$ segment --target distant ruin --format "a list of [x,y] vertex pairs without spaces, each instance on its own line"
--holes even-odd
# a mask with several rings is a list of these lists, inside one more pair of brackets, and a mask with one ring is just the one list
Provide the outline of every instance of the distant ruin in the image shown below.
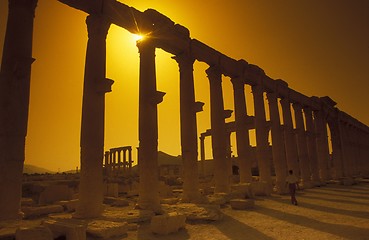
[[[171,19],[152,9],[141,12],[115,0],[57,0],[62,3],[90,14],[86,20],[88,34],[83,95],[81,134],[81,166],[78,204],[74,218],[93,218],[102,215],[104,198],[103,173],[104,156],[105,164],[107,172],[119,167],[128,171],[132,168],[131,155],[126,159],[126,148],[110,150],[110,155],[104,155],[104,130],[105,93],[110,92],[113,81],[105,77],[106,51],[106,39],[111,23],[121,27],[132,33],[146,35],[145,39],[137,41],[140,58],[139,97],[139,167],[138,208],[160,212],[161,206],[159,193],[157,104],[163,101],[164,93],[156,90],[155,49],[160,48],[173,55],[179,66],[180,78],[180,107],[183,193],[181,201],[193,203],[203,202],[203,194],[200,190],[198,156],[198,140],[201,145],[200,159],[204,160],[203,138],[211,136],[212,143],[214,192],[227,194],[232,191],[232,166],[229,155],[229,130],[236,133],[239,175],[239,184],[253,183],[252,160],[256,159],[259,174],[258,183],[263,192],[285,193],[285,180],[288,169],[292,169],[301,179],[302,186],[306,188],[323,185],[329,180],[369,175],[369,127],[337,108],[336,103],[330,97],[308,97],[290,88],[285,81],[268,77],[260,67],[248,63],[243,59],[235,60],[191,37],[188,29],[175,23]],[[0,77],[0,220],[20,219],[22,215],[20,210],[23,168],[29,104],[31,66],[33,62],[32,51],[33,24],[37,0],[9,0],[9,10]],[[210,65],[206,72],[209,78],[210,90],[211,128],[199,137],[197,133],[196,113],[202,110],[203,103],[195,101],[193,67],[194,61],[200,61]],[[231,78],[233,86],[235,122],[227,126],[224,120],[230,112],[224,109],[221,81],[223,75]],[[247,115],[244,86],[251,85],[254,104],[255,116]],[[249,129],[256,129],[256,149],[250,147]],[[333,155],[329,154],[327,131],[328,126],[331,133]],[[264,99],[266,95],[269,106],[270,121],[266,121]],[[280,111],[283,118],[283,126],[280,122]],[[270,132],[272,142],[267,141]],[[123,163],[117,165],[116,159]],[[124,150],[123,160],[120,154]],[[275,173],[273,179],[271,168]]]

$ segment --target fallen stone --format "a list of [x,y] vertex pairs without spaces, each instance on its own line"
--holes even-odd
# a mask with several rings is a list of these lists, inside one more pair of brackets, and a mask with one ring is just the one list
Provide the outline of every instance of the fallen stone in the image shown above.
[[22,198],[21,201],[21,206],[34,206],[35,204],[34,200],[31,198]]
[[46,205],[48,206],[29,207],[22,207],[21,209],[24,214],[24,218],[28,219],[31,218],[35,218],[53,213],[59,213],[64,211],[64,210],[63,206],[59,205]]
[[255,182],[251,182],[251,187],[252,191],[255,196],[270,196],[272,191],[272,188],[267,182],[263,181],[259,181]]
[[186,216],[186,220],[191,221],[217,221],[222,219],[223,218],[223,214],[220,210],[220,205],[203,204],[183,203],[179,203],[181,204],[171,205],[167,205],[163,204],[162,206],[164,211],[168,213],[173,212],[177,212],[178,214],[182,214]]
[[43,225],[47,227],[52,231],[54,238],[59,238],[57,237],[65,236],[67,240],[86,240],[86,232],[87,226],[86,222],[79,220],[74,219],[64,220],[56,220],[50,219],[43,222]]
[[172,212],[167,214],[161,215],[159,215],[152,217],[150,224],[151,231],[154,233],[162,235],[166,235],[170,233],[173,233],[178,232],[179,229],[185,227],[186,216],[182,214],[179,214],[175,212]]
[[179,199],[177,198],[163,198],[165,199],[161,199],[160,202],[162,204],[166,204],[173,205],[177,203],[178,203]]
[[74,199],[72,200],[66,201],[62,201],[56,202],[56,204],[61,205],[64,207],[65,211],[69,212],[73,212],[77,210],[79,200],[78,199]]
[[103,219],[108,221],[123,222],[133,223],[146,222],[150,221],[153,215],[154,217],[154,212],[150,210],[132,209],[127,210],[123,208],[112,207],[108,207],[110,208],[105,209],[102,215]]
[[234,199],[230,201],[230,206],[231,204],[232,209],[237,210],[242,210],[253,209],[255,204],[253,199]]
[[231,186],[231,192],[234,197],[239,196],[239,198],[254,198],[254,193],[253,195],[251,183],[238,183],[240,184],[235,184]]
[[18,240],[52,240],[54,239],[51,230],[46,227],[42,226],[36,226],[38,227],[28,228],[24,228],[22,227],[16,230],[15,239]]
[[109,239],[109,238],[122,236],[127,234],[128,228],[128,223],[126,222],[114,222],[102,220],[95,220],[87,224],[87,234],[93,236],[91,237],[96,237],[105,239]]

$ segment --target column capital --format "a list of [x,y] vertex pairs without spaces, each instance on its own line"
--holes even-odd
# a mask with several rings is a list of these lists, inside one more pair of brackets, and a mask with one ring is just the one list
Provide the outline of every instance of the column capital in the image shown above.
[[234,90],[244,90],[244,86],[245,82],[243,78],[238,76],[239,77],[232,77],[231,80]]
[[151,51],[155,56],[155,51],[156,47],[154,43],[150,40],[146,39],[141,39],[143,40],[138,40],[136,43],[136,45],[139,51],[139,53],[142,53],[144,51]]
[[88,38],[97,37],[104,39],[106,39],[107,34],[111,23],[104,17],[101,15],[93,14],[95,15],[89,15],[86,17],[86,21],[88,32]]
[[193,70],[193,65],[195,61],[195,58],[189,54],[187,53],[180,53],[180,54],[173,56],[172,59],[176,60],[180,67],[180,71],[182,66],[187,66],[192,68]]
[[221,77],[222,74],[218,66],[211,66],[205,71],[207,74],[207,76],[211,81],[218,80],[221,82],[222,78]]
[[272,101],[277,101],[277,93],[275,92],[268,92],[266,93],[267,97],[267,98],[269,102]]

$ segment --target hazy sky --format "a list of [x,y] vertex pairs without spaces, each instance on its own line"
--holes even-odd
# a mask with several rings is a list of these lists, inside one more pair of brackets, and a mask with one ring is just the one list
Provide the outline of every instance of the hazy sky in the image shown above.
[[[329,96],[336,102],[339,108],[369,126],[369,112],[367,106],[369,102],[369,1],[365,0],[214,0],[134,0],[120,1],[143,11],[149,7],[157,10],[190,30],[191,36],[235,59],[243,59],[262,68],[272,78],[285,80],[291,88],[309,96]],[[85,22],[86,14],[62,4],[55,0],[39,0],[36,12],[34,31],[33,56],[36,60],[32,66],[31,90],[29,123],[26,147],[26,163],[61,171],[72,169],[79,165],[79,146],[83,77],[87,34]],[[106,124],[105,145],[106,149],[119,146],[132,145],[134,149],[138,146],[138,77],[139,55],[131,33],[112,25],[109,31],[107,42],[107,77],[115,80],[112,92],[106,95]],[[179,114],[179,75],[177,63],[171,59],[171,55],[157,49],[157,89],[167,93],[159,107],[159,149],[173,155],[180,155]],[[194,67],[196,94],[196,101],[209,102],[209,84],[204,71],[208,66],[203,63],[196,62]],[[7,0],[0,0],[0,56],[2,52],[7,14]],[[203,112],[198,113],[198,133],[210,128],[209,111],[210,106],[206,104]],[[233,109],[233,95],[229,79],[224,77],[223,82],[225,109]],[[250,89],[246,88],[249,115],[253,115],[253,110]],[[132,153],[136,161],[136,150]],[[210,138],[206,144],[210,146]]]

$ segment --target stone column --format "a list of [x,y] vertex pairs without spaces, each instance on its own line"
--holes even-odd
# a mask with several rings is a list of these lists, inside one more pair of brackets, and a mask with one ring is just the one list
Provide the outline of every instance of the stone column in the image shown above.
[[158,129],[157,106],[163,99],[164,94],[157,91],[156,88],[155,50],[155,46],[150,39],[144,39],[136,43],[140,54],[140,65],[139,88],[139,160],[138,158],[140,180],[139,187],[139,197],[138,204],[141,209],[148,209],[156,211],[160,210],[159,188],[158,175]]
[[284,135],[286,151],[286,157],[288,169],[293,171],[296,176],[300,176],[300,172],[298,162],[298,157],[296,141],[295,136],[293,129],[293,125],[291,111],[290,102],[288,98],[284,98],[280,100],[280,101],[282,108],[284,124]]
[[267,95],[269,105],[270,115],[271,128],[272,144],[272,151],[275,170],[276,178],[276,188],[278,193],[282,194],[287,192],[285,181],[287,176],[287,167],[285,155],[285,151],[283,135],[283,131],[281,126],[280,119],[277,97],[276,93],[272,92],[268,92]]
[[194,85],[193,68],[194,58],[186,54],[182,54],[174,57],[178,64],[180,73],[180,115],[181,137],[181,147],[183,166],[183,200],[186,202],[195,202],[199,201],[200,193],[199,195],[198,167],[197,160],[198,156],[197,133],[196,107]]
[[230,179],[229,172],[227,166],[228,166],[226,157],[227,153],[226,148],[226,132],[224,114],[224,108],[222,88],[222,75],[219,69],[215,67],[211,67],[206,70],[209,79],[210,85],[210,98],[211,118],[212,140],[212,144],[214,164],[214,172],[215,188],[215,192],[229,192],[230,188]]
[[336,179],[343,177],[343,172],[342,151],[342,146],[339,128],[339,121],[340,120],[336,119],[330,122],[331,135],[332,143],[332,156],[334,168],[334,173],[333,177]]
[[298,154],[300,169],[302,184],[303,188],[311,188],[311,181],[310,177],[311,175],[309,163],[309,157],[308,153],[306,135],[302,110],[302,106],[298,103],[293,103],[294,112],[295,114],[296,128],[297,138]]
[[323,184],[325,183],[328,178],[328,161],[329,157],[328,146],[327,125],[327,124],[324,118],[323,112],[321,110],[319,111],[314,111],[315,121],[315,126],[317,134],[317,146],[319,173],[320,179]]
[[256,144],[257,142],[256,151],[256,155],[257,157],[260,181],[266,181],[271,187],[271,163],[269,157],[269,151],[268,134],[269,130],[266,123],[265,108],[264,101],[263,90],[262,86],[258,85],[252,86],[252,91],[254,99],[255,122],[256,134]]
[[202,176],[205,176],[205,165],[204,167],[205,161],[205,137],[202,133],[200,136],[200,155],[201,167],[201,171],[200,171]]
[[83,95],[82,110],[81,137],[81,172],[79,188],[79,204],[74,217],[81,218],[87,218],[98,217],[103,212],[103,178],[102,165],[104,149],[104,129],[105,107],[105,93],[111,91],[112,80],[105,78],[106,68],[106,37],[111,23],[99,15],[91,15],[86,18],[86,22],[88,30],[88,39],[86,56]]
[[236,136],[237,151],[238,155],[238,159],[240,174],[240,183],[252,182],[252,175],[251,171],[252,165],[251,145],[250,147],[249,135],[246,123],[247,115],[246,101],[244,89],[244,80],[239,77],[235,78],[232,78],[231,81],[233,85],[234,97],[235,120]]
[[7,25],[5,36],[1,68],[0,73],[0,196],[0,220],[20,219],[22,215],[20,212],[20,205],[22,193],[22,177],[25,154],[25,140],[27,132],[29,102],[31,69],[31,65],[34,60],[32,56],[33,24],[37,0],[9,0],[9,7]]
[[307,107],[305,109],[304,107],[304,111],[306,122],[306,131],[307,137],[308,153],[310,162],[309,167],[310,165],[311,176],[311,180],[312,180],[314,184],[319,182],[318,159],[317,161],[316,137],[316,135],[314,126],[314,122],[311,108]]

